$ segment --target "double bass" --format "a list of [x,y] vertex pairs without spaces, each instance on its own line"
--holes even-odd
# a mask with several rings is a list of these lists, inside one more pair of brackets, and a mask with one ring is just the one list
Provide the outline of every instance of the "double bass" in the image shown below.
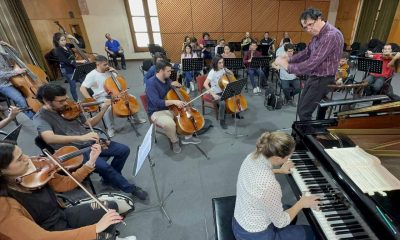
[[46,73],[40,68],[34,65],[29,64],[25,64],[14,52],[8,45],[3,45],[3,47],[8,48],[7,52],[14,61],[14,65],[13,69],[16,70],[22,69],[26,69],[26,73],[23,73],[13,77],[10,80],[14,87],[18,89],[22,94],[25,98],[28,105],[32,110],[33,112],[37,112],[41,108],[42,104],[36,97],[39,87],[43,85],[48,83]]
[[[177,130],[178,133],[184,135],[191,135],[197,132],[204,127],[205,122],[204,118],[198,110],[194,108],[189,104],[182,108],[179,108],[174,105],[169,106],[169,110],[173,112]],[[187,103],[191,102],[189,94],[182,88],[178,88],[172,85],[171,88],[167,93],[165,100],[179,100]]]
[[[239,95],[233,97],[225,100],[226,106],[226,112],[229,113],[239,113],[247,109],[248,106],[245,98],[243,95],[239,94]],[[221,77],[218,83],[221,90],[224,90],[228,84],[237,80],[233,74],[231,73],[227,73]]]
[[[72,50],[75,54],[76,61],[77,60],[85,60],[88,62],[95,62],[95,55],[93,54],[89,54],[87,53],[78,46],[76,42],[72,40],[71,43],[74,47]],[[66,36],[69,35],[61,25],[58,21],[53,22],[59,27]]]

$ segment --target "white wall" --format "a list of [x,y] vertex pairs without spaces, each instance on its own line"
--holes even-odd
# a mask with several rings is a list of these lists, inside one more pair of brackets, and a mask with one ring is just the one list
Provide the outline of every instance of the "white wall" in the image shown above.
[[133,45],[133,41],[125,8],[124,0],[85,0],[88,8],[88,15],[82,15],[83,20],[93,52],[105,55],[104,45],[106,40],[105,33],[110,33],[112,37],[118,40],[124,49],[126,59],[139,59],[150,58],[150,54],[148,53],[139,52],[135,53]]

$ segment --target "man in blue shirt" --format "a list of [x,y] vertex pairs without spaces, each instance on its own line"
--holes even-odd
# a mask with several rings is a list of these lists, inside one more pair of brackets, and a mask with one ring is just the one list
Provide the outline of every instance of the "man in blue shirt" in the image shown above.
[[[178,100],[165,100],[165,97],[172,86],[181,87],[181,85],[176,81],[172,82],[170,78],[172,68],[171,64],[164,60],[156,61],[156,75],[146,81],[146,90],[145,90],[148,100],[148,114],[153,122],[159,126],[162,127],[165,133],[170,140],[172,145],[172,150],[176,153],[180,153],[181,150],[176,130],[176,125],[174,119],[174,113],[167,108],[173,104],[179,108],[185,107],[185,102]],[[197,138],[190,135],[184,137],[181,141],[182,144],[199,144],[201,141]]]
[[117,58],[120,57],[121,59],[121,61],[122,69],[126,70],[126,65],[124,53],[123,49],[118,41],[114,39],[113,40],[111,36],[108,32],[105,36],[107,39],[106,43],[105,44],[105,49],[110,55],[110,56],[113,60],[115,67],[115,68],[119,70],[120,68],[119,69]]

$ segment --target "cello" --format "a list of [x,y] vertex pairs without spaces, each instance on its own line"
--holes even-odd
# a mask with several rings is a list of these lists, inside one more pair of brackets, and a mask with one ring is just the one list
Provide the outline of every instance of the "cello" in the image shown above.
[[[75,47],[71,50],[75,53],[75,55],[76,60],[85,60],[88,62],[95,62],[95,55],[86,53],[85,51],[80,48],[74,40],[69,41],[72,42],[70,43]],[[63,26],[62,27],[58,20],[53,22],[62,30],[62,33],[67,36],[68,35],[69,35],[65,30]]]
[[[240,94],[236,96],[225,100],[226,106],[226,112],[229,113],[239,113],[247,109],[247,102],[244,96]],[[224,90],[228,84],[237,80],[233,74],[231,73],[227,73],[221,77],[218,83],[221,90]]]
[[20,91],[25,98],[28,105],[32,110],[33,112],[37,112],[41,108],[42,104],[36,97],[38,88],[43,85],[48,83],[46,74],[43,70],[36,66],[30,64],[26,64],[16,55],[11,47],[5,44],[1,44],[9,50],[7,52],[14,61],[14,65],[13,69],[15,70],[22,69],[26,69],[26,72],[10,78],[10,81],[13,85],[16,88]]
[[115,75],[110,71],[110,77],[105,80],[104,85],[105,90],[114,100],[112,104],[112,110],[114,115],[118,117],[130,117],[134,114],[140,110],[140,106],[135,97],[129,94],[128,91],[126,81],[121,75],[113,76]]
[[167,93],[165,100],[179,100],[187,103],[185,107],[179,108],[174,105],[169,106],[169,110],[173,112],[177,130],[178,133],[184,135],[191,135],[197,132],[204,127],[205,122],[203,116],[199,113],[197,109],[193,108],[190,103],[190,97],[186,91],[182,88],[177,88],[171,85],[171,89]]

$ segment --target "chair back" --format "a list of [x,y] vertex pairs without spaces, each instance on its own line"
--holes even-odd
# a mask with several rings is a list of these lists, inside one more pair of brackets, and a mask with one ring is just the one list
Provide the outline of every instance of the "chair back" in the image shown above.
[[204,87],[204,83],[207,78],[207,75],[200,75],[196,77],[196,79],[198,90],[201,93],[203,91]]
[[230,196],[226,197],[213,198],[212,201],[214,219],[215,229],[215,240],[235,240],[232,228],[232,221],[234,214],[234,210],[235,206],[236,196]]
[[45,149],[46,149],[52,153],[54,153],[55,152],[53,148],[45,142],[41,136],[39,134],[36,138],[35,136],[35,145],[43,151]]
[[148,110],[148,99],[146,93],[142,93],[140,96],[141,101],[143,106],[143,108],[146,112],[147,114]]

